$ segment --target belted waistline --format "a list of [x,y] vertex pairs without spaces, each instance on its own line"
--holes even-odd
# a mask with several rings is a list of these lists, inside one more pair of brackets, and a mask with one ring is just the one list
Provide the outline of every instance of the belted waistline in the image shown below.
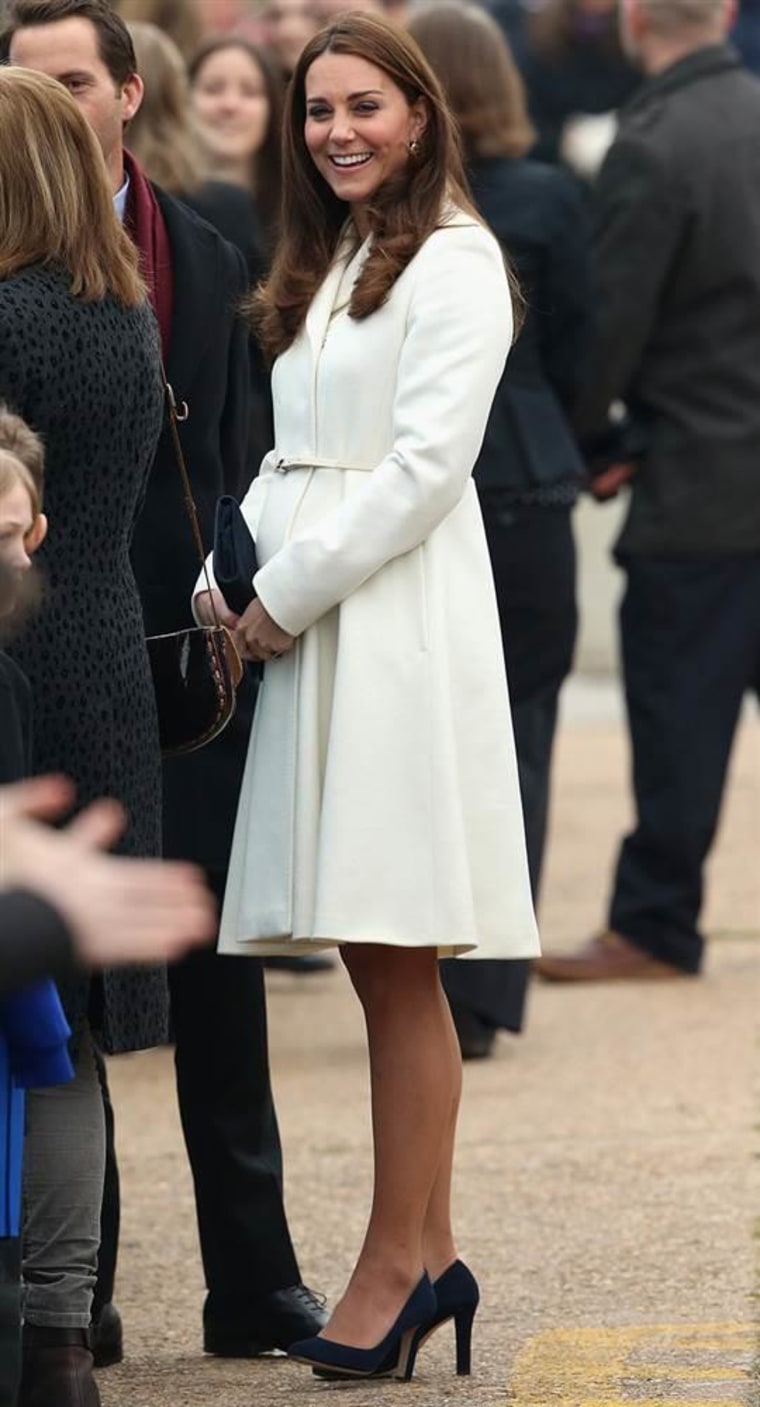
[[305,456],[301,457],[282,457],[274,465],[275,472],[286,473],[293,469],[303,468],[310,469],[332,469],[355,472],[372,472],[376,465],[364,465],[348,464],[343,461]]

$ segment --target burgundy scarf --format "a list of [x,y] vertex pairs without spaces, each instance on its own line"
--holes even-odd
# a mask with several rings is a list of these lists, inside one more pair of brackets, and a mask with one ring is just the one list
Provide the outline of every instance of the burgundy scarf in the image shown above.
[[140,252],[141,271],[147,285],[150,300],[159,324],[164,362],[168,359],[173,306],[174,282],[170,241],[164,218],[152,187],[139,164],[129,152],[124,151],[124,169],[129,181],[124,225]]

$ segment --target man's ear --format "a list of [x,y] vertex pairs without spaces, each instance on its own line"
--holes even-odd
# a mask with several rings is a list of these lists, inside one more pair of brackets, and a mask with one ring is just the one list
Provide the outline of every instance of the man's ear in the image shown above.
[[45,514],[40,513],[37,517],[24,542],[25,549],[28,555],[33,555],[41,546],[47,536],[48,528],[48,520]]
[[144,94],[144,82],[136,72],[127,81],[123,86],[121,95],[122,109],[122,120],[126,124],[132,120],[142,105]]

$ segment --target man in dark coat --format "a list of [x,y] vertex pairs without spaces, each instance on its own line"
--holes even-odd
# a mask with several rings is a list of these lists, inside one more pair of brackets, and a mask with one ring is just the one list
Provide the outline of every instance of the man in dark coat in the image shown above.
[[[248,385],[247,331],[238,313],[247,283],[243,257],[183,205],[150,184],[123,148],[124,127],[140,105],[142,89],[129,32],[105,0],[16,0],[10,7],[3,51],[11,62],[46,72],[68,86],[100,140],[112,183],[116,208],[141,249],[146,278],[160,327],[168,381],[190,414],[180,433],[207,549],[211,543],[215,502],[220,493],[242,494],[247,479]],[[194,1179],[203,1260],[209,1294],[203,1314],[206,1351],[233,1356],[252,1356],[317,1332],[327,1317],[317,1300],[302,1286],[283,1208],[280,1147],[269,1077],[262,971],[257,960],[220,958],[212,948],[192,955],[169,972],[180,1112]],[[243,696],[236,720],[216,742],[196,755],[166,763],[164,778],[164,851],[169,856],[201,862],[219,898],[222,894],[251,715],[251,699]],[[165,426],[134,541],[133,559],[149,635],[192,625],[189,602],[199,566],[183,502],[179,472]],[[111,1301],[118,1229],[118,1185],[112,1148],[106,1180],[99,1288],[95,1310],[101,1363],[121,1357],[121,1326]]]
[[697,974],[705,947],[698,925],[703,896],[703,867],[715,835],[731,749],[745,691],[760,688],[760,85],[725,41],[735,7],[727,0],[626,0],[623,29],[648,78],[624,114],[620,132],[602,171],[596,197],[597,349],[578,417],[585,436],[604,435],[609,406],[624,401],[644,452],[633,475],[629,511],[616,551],[628,579],[621,615],[622,652],[633,756],[636,824],[620,850],[607,930],[572,955],[543,958],[536,966],[545,978],[559,981]]

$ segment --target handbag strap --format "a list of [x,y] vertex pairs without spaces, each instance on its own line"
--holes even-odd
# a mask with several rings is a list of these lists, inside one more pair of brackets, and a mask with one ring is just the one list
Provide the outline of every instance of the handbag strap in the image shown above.
[[189,411],[186,401],[178,406],[173,388],[162,367],[165,392],[168,408],[169,425],[175,459],[182,483],[184,503],[210,601],[215,629],[221,628],[206,561],[206,556],[201,535],[197,509],[183,452],[178,427],[189,419]]

